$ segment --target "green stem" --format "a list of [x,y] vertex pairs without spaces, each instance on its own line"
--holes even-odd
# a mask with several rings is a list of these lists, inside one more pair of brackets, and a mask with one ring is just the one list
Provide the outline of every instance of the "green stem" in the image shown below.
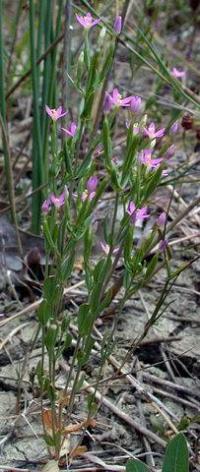
[[[32,72],[33,103],[34,114],[33,131],[33,152],[32,156],[33,162],[32,178],[33,190],[44,183],[43,175],[42,148],[41,134],[40,119],[39,102],[38,79],[38,71],[36,62],[35,35],[35,13],[34,2],[33,0],[29,0],[29,12],[30,34],[30,49]],[[40,211],[42,200],[42,193],[41,191],[34,195],[32,205],[32,228],[35,233],[39,233],[40,229]]]

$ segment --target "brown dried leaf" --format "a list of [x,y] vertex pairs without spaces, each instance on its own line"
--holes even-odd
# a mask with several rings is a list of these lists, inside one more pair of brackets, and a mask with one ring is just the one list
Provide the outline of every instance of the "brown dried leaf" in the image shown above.
[[70,424],[64,428],[64,432],[67,434],[77,432],[81,430],[83,428],[87,428],[89,426],[95,427],[96,425],[96,420],[92,419],[88,419],[90,420],[85,420],[80,423],[74,424]]
[[[42,413],[42,419],[46,429],[47,429],[48,432],[52,432],[53,426],[52,428],[53,421],[53,417],[52,412],[49,408],[49,410],[43,410]],[[55,428],[58,429],[58,422],[56,417],[54,420],[55,424]]]
[[70,457],[74,457],[72,458],[79,456],[83,454],[88,450],[86,446],[78,446],[72,450],[70,454]]

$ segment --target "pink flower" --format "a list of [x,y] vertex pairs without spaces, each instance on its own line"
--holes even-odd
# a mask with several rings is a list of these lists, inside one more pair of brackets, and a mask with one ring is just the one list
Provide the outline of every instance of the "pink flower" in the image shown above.
[[49,105],[45,105],[45,108],[46,112],[50,117],[53,121],[56,121],[67,114],[69,112],[63,112],[62,110],[62,106],[60,106],[56,109],[52,109],[47,106]]
[[96,190],[98,183],[98,178],[97,176],[93,176],[89,178],[87,182],[87,189],[89,193],[96,191]]
[[143,207],[139,209],[136,209],[135,203],[132,201],[130,201],[128,205],[127,212],[131,218],[132,223],[141,222],[143,222],[143,220],[149,217],[148,211],[147,207]]
[[104,106],[104,110],[105,112],[109,112],[111,110],[113,106],[113,102],[111,98],[111,96],[107,91],[105,94]]
[[57,196],[53,193],[52,192],[50,199],[51,197],[51,201],[53,205],[57,208],[59,208],[63,206],[65,202],[66,194],[65,190],[64,192],[59,195],[61,196]]
[[156,128],[154,122],[150,123],[149,127],[145,128],[144,129],[144,134],[150,138],[151,140],[156,138],[160,138],[164,136],[165,132],[165,128],[160,129],[156,131]]
[[177,121],[173,123],[170,128],[170,131],[175,134],[176,133],[180,131],[181,127],[179,122]]
[[84,201],[87,199],[91,201],[95,196],[96,194],[96,190],[98,183],[98,178],[97,176],[93,176],[89,178],[86,185],[86,189],[83,193],[81,198],[82,198],[83,202]]
[[[100,244],[101,248],[106,255],[108,255],[110,251],[110,245],[109,245],[104,241],[100,241]],[[115,248],[113,248],[112,253],[113,255],[117,254],[117,253],[119,250],[119,248],[117,247]]]
[[67,190],[65,189],[61,194],[60,196],[56,196],[54,193],[50,194],[48,198],[44,201],[42,205],[42,209],[43,213],[48,214],[52,207],[52,206],[56,206],[54,207],[59,208],[63,206],[67,197]]
[[148,168],[153,169],[158,167],[163,160],[162,158],[152,159],[152,150],[150,149],[143,149],[139,154],[138,158],[140,162],[148,167]]
[[61,128],[64,132],[67,135],[71,137],[74,137],[76,133],[77,127],[76,123],[74,122],[72,122],[69,127],[70,128]]
[[168,240],[166,239],[162,240],[161,240],[159,244],[159,247],[160,251],[165,252],[166,248],[167,250],[168,244]]
[[101,20],[99,19],[95,20],[90,13],[88,13],[84,16],[81,16],[77,14],[76,13],[76,18],[80,25],[86,29],[88,29],[94,26],[100,22]]
[[114,23],[114,30],[116,34],[120,34],[122,29],[122,18],[119,14],[119,16],[116,16]]
[[165,225],[167,218],[167,216],[165,212],[162,212],[156,220],[157,225],[162,227],[163,226]]
[[132,110],[135,114],[136,113],[140,111],[142,102],[141,97],[137,96],[133,96],[131,102],[130,101],[130,106],[131,112]]
[[50,195],[46,200],[45,199],[42,205],[42,211],[44,214],[48,214],[52,206],[51,197]]
[[171,71],[172,76],[178,79],[180,78],[180,79],[185,77],[186,73],[184,70],[178,69],[175,67],[173,67]]
[[123,99],[117,88],[114,88],[112,92],[110,93],[107,92],[106,94],[104,107],[106,108],[106,111],[108,111],[113,107],[129,107],[132,99],[134,98],[133,96],[129,96]]

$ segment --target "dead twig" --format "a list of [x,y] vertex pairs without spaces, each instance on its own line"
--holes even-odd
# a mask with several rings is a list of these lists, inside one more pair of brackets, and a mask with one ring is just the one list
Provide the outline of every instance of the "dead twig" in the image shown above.
[[189,395],[190,397],[193,396],[199,399],[200,399],[200,395],[199,391],[195,390],[196,389],[191,389],[182,385],[177,384],[167,380],[163,379],[152,374],[150,374],[146,372],[143,373],[144,380],[146,380],[153,383],[156,383],[165,387],[166,388],[168,387],[174,390],[176,390],[185,394]]
[[[40,56],[36,63],[36,65],[38,65],[43,61],[44,61],[51,51],[62,41],[64,34],[63,32],[55,41],[53,41],[43,54]],[[6,94],[6,99],[8,99],[21,84],[31,75],[32,69],[31,67],[26,73],[22,75],[18,81],[9,89],[7,95]]]
[[112,411],[112,412],[120,418],[125,422],[131,427],[139,433],[148,437],[151,441],[155,442],[161,446],[164,447],[166,446],[166,442],[157,435],[143,426],[138,422],[134,420],[127,414],[115,405],[107,398],[100,393],[99,391],[92,387],[85,381],[83,385],[83,388],[95,396],[96,400],[97,400]]
[[200,404],[192,403],[194,402],[185,399],[179,396],[177,396],[165,390],[160,389],[154,386],[152,386],[153,391],[160,396],[165,397],[163,398],[168,398],[172,400],[177,403],[179,403],[185,406],[198,411],[200,410]]
[[[146,452],[148,452],[147,461],[147,465],[150,465],[151,467],[155,467],[155,463],[154,458],[152,454],[152,449],[147,437],[143,436],[143,441]],[[141,419],[142,425],[146,427],[146,419],[144,414],[142,402],[140,396],[136,401],[139,413]],[[140,383],[141,382],[143,381],[142,376],[142,372],[140,368],[140,364],[138,358],[137,360],[136,366],[137,372],[137,379]]]
[[21,468],[17,468],[13,466],[0,465],[0,470],[3,470],[5,472],[11,471],[12,472],[31,472],[31,470],[26,468],[27,469]]
[[24,323],[19,326],[18,326],[10,332],[8,336],[2,341],[0,343],[0,350],[2,350],[5,345],[9,342],[11,342],[12,338],[16,333],[20,331],[30,323],[27,322],[25,323]]
[[[17,313],[11,316],[5,320],[2,320],[0,323],[0,327],[3,326],[11,321],[12,321],[17,318],[26,314],[34,311],[39,307],[43,300],[43,298],[40,298],[40,299],[34,302],[23,309],[21,310]],[[84,285],[85,281],[81,281],[76,284],[65,289],[63,294],[64,296],[68,293],[73,292],[73,288],[74,289],[83,285]]]

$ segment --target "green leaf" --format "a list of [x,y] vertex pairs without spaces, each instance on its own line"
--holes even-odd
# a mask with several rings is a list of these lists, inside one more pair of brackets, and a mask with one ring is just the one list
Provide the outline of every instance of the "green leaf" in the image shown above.
[[72,160],[67,144],[65,140],[63,147],[63,155],[66,168],[66,170],[69,176],[72,178],[73,174],[72,164]]
[[60,273],[61,276],[63,281],[67,280],[71,274],[71,273],[73,269],[75,258],[75,252],[73,249],[70,255],[68,256],[62,261]]
[[112,262],[110,257],[108,260],[103,259],[99,261],[95,268],[93,275],[94,277],[94,282],[93,289],[91,293],[90,304],[92,313],[94,318],[99,314],[100,305],[100,301],[102,289],[106,276],[110,271]]
[[101,71],[99,74],[99,83],[100,83],[104,80],[108,73],[111,67],[113,62],[114,52],[114,47],[112,44],[107,55]]
[[87,172],[87,171],[91,164],[93,156],[93,149],[85,156],[83,161],[78,169],[77,174],[76,172],[76,177],[79,178],[83,177]]
[[110,128],[109,123],[107,118],[105,117],[103,124],[103,137],[104,151],[105,163],[108,168],[112,168],[112,160],[111,162],[112,156],[112,144]]
[[48,224],[47,219],[44,219],[43,228],[45,238],[47,245],[48,248],[57,254],[58,254],[58,251],[56,246],[53,240],[50,229]]
[[146,200],[154,191],[160,182],[160,178],[162,173],[162,169],[160,166],[157,170],[151,173],[151,177],[148,183],[146,184],[145,189],[144,200]]
[[149,264],[148,264],[145,276],[145,282],[150,279],[153,274],[158,262],[158,254],[155,254],[152,258]]
[[40,305],[37,311],[37,313],[38,319],[41,325],[45,326],[50,318],[51,318],[52,313],[49,307],[49,305],[46,300],[43,300],[43,301]]
[[169,443],[166,450],[162,472],[187,472],[189,471],[189,467],[188,450],[187,443],[185,437],[182,433],[180,433],[174,437]]
[[132,260],[133,242],[133,237],[134,229],[133,225],[129,225],[129,226],[127,229],[127,233],[124,240],[124,259],[125,265],[127,269],[131,269],[132,264]]
[[45,280],[44,285],[44,300],[46,300],[49,305],[52,305],[55,300],[56,295],[58,290],[57,288],[56,279],[55,275],[51,275]]
[[87,88],[85,96],[85,100],[84,109],[81,117],[82,119],[86,119],[90,115],[95,95],[96,81],[98,68],[99,58],[99,54],[95,54],[92,59],[91,62],[89,70],[88,78],[87,83]]
[[91,351],[94,345],[95,340],[89,335],[86,340],[86,341],[82,350],[79,350],[78,355],[77,353],[77,358],[79,366],[83,367],[88,361]]
[[126,465],[126,472],[149,472],[149,470],[147,466],[142,462],[138,460],[134,459],[130,459]]
[[91,329],[91,316],[90,307],[88,304],[84,304],[80,306],[78,314],[78,327],[80,336],[83,336],[88,335]]
[[57,339],[58,331],[58,327],[54,322],[52,325],[48,327],[47,332],[45,336],[44,342],[48,352],[50,353],[54,351]]
[[100,303],[99,304],[99,308],[97,310],[96,315],[97,317],[98,313],[104,312],[102,311],[109,306],[113,298],[113,290],[110,288],[105,294],[105,295],[102,302]]
[[121,185],[123,187],[125,187],[129,180],[135,161],[136,152],[138,143],[138,137],[133,135],[132,130],[130,127],[128,131],[127,144],[127,153],[125,157],[122,170]]

